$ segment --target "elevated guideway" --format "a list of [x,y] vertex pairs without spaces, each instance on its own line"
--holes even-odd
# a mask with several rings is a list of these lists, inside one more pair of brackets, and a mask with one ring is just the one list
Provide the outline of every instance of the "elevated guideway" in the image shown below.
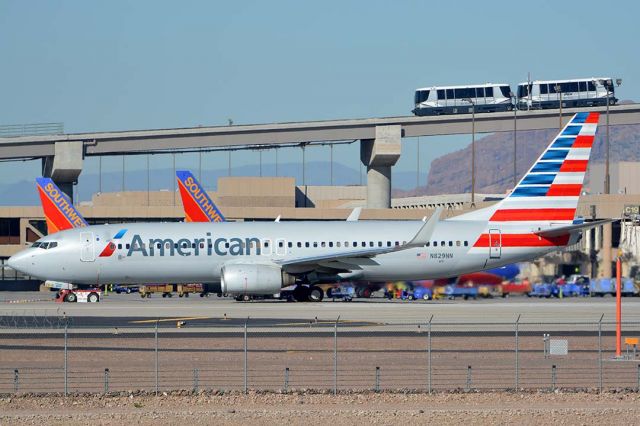
[[[53,178],[63,190],[70,195],[71,184],[76,181],[82,170],[82,161],[85,156],[124,155],[246,147],[250,148],[304,145],[309,143],[357,140],[361,140],[361,160],[367,167],[367,206],[371,208],[389,208],[391,204],[391,168],[400,157],[402,137],[409,137],[464,134],[472,133],[472,122],[476,133],[553,129],[559,127],[561,118],[558,110],[543,110],[474,114],[453,115],[430,117],[420,117],[410,116],[263,124],[148,130],[7,137],[0,137],[0,160],[42,158],[44,174]],[[610,106],[609,123],[613,126],[640,123],[640,104]],[[563,109],[562,119],[565,123],[574,113],[584,109]],[[589,110],[604,112],[607,107],[596,107]],[[606,124],[607,116],[602,113],[600,125]]]

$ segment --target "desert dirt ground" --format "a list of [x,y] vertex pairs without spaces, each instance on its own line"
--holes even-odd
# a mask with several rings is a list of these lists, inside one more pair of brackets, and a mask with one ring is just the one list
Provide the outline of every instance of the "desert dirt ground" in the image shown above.
[[440,425],[473,424],[485,425],[504,424],[536,425],[542,424],[589,425],[609,423],[636,424],[640,414],[640,395],[636,393],[565,393],[561,392],[509,393],[442,393],[430,394],[378,393],[367,392],[335,395],[295,393],[291,394],[249,392],[248,396],[238,392],[203,392],[191,395],[184,392],[158,395],[131,394],[58,397],[26,395],[0,398],[0,424],[49,424],[82,425],[90,423],[95,425],[128,424],[176,424],[188,422],[193,425],[208,424],[255,425],[280,424],[304,425],[389,424],[436,424]]

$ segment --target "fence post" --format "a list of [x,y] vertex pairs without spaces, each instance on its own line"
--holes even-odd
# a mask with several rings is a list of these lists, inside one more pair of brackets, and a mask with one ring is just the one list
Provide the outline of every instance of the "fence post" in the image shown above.
[[64,336],[64,395],[67,396],[68,394],[68,321],[69,320],[65,321]]
[[640,364],[638,364],[637,369],[637,392],[640,392]]
[[247,330],[249,318],[248,316],[247,318],[244,325],[244,362],[243,375],[244,393],[247,394],[248,392],[247,371],[248,365],[248,361],[247,350],[248,352],[247,343]]
[[194,392],[198,392],[199,388],[199,370],[196,368],[194,368],[193,371],[193,390]]
[[378,366],[376,367],[375,376],[375,392],[380,392],[380,367]]
[[466,389],[468,392],[471,388],[472,378],[472,369],[471,365],[468,365],[467,372],[466,385]]
[[432,329],[432,323],[433,315],[431,316],[428,323],[428,393],[432,393],[432,340],[431,342],[432,337],[431,333]]
[[517,392],[519,388],[519,320],[521,316],[520,313],[516,319],[515,326],[515,391]]
[[556,389],[556,364],[552,365],[552,391]]
[[337,336],[338,324],[340,317],[339,315],[335,322],[334,331],[334,395],[338,394],[337,393],[338,383],[338,366],[337,343]]
[[602,393],[603,389],[603,371],[602,348],[602,320],[605,314],[602,314],[599,320],[598,325],[598,358],[599,380],[599,392]]
[[155,394],[157,397],[159,390],[159,356],[158,333],[158,321],[159,323],[158,319],[155,323]]
[[107,394],[109,391],[109,368],[105,368],[104,371],[104,394]]
[[18,369],[14,369],[14,393],[18,393],[19,387],[19,371]]
[[286,367],[285,369],[284,382],[284,392],[287,393],[288,393],[289,377],[289,367]]

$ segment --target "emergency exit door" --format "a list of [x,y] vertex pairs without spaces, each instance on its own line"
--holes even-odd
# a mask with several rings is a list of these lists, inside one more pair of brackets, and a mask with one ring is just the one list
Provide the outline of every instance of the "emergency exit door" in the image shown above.
[[81,253],[80,255],[81,259],[79,260],[86,262],[91,262],[95,261],[95,254],[94,247],[93,232],[80,232]]

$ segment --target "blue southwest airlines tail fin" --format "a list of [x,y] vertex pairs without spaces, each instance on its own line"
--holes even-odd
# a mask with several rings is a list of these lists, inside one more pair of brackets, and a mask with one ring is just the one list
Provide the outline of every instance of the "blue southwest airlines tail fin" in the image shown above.
[[574,115],[570,121],[553,140],[508,196],[496,205],[460,216],[455,219],[482,219],[495,222],[526,225],[526,222],[544,222],[556,224],[572,224],[574,218],[599,120],[599,112],[582,112]]
[[48,232],[49,234],[68,229],[87,226],[88,224],[82,216],[76,209],[67,195],[59,189],[55,183],[49,178],[40,177],[36,179],[37,188],[46,220]]
[[222,222],[226,221],[224,217],[220,211],[204,189],[190,171],[184,170],[177,170],[176,176],[185,214],[185,220],[188,222]]

